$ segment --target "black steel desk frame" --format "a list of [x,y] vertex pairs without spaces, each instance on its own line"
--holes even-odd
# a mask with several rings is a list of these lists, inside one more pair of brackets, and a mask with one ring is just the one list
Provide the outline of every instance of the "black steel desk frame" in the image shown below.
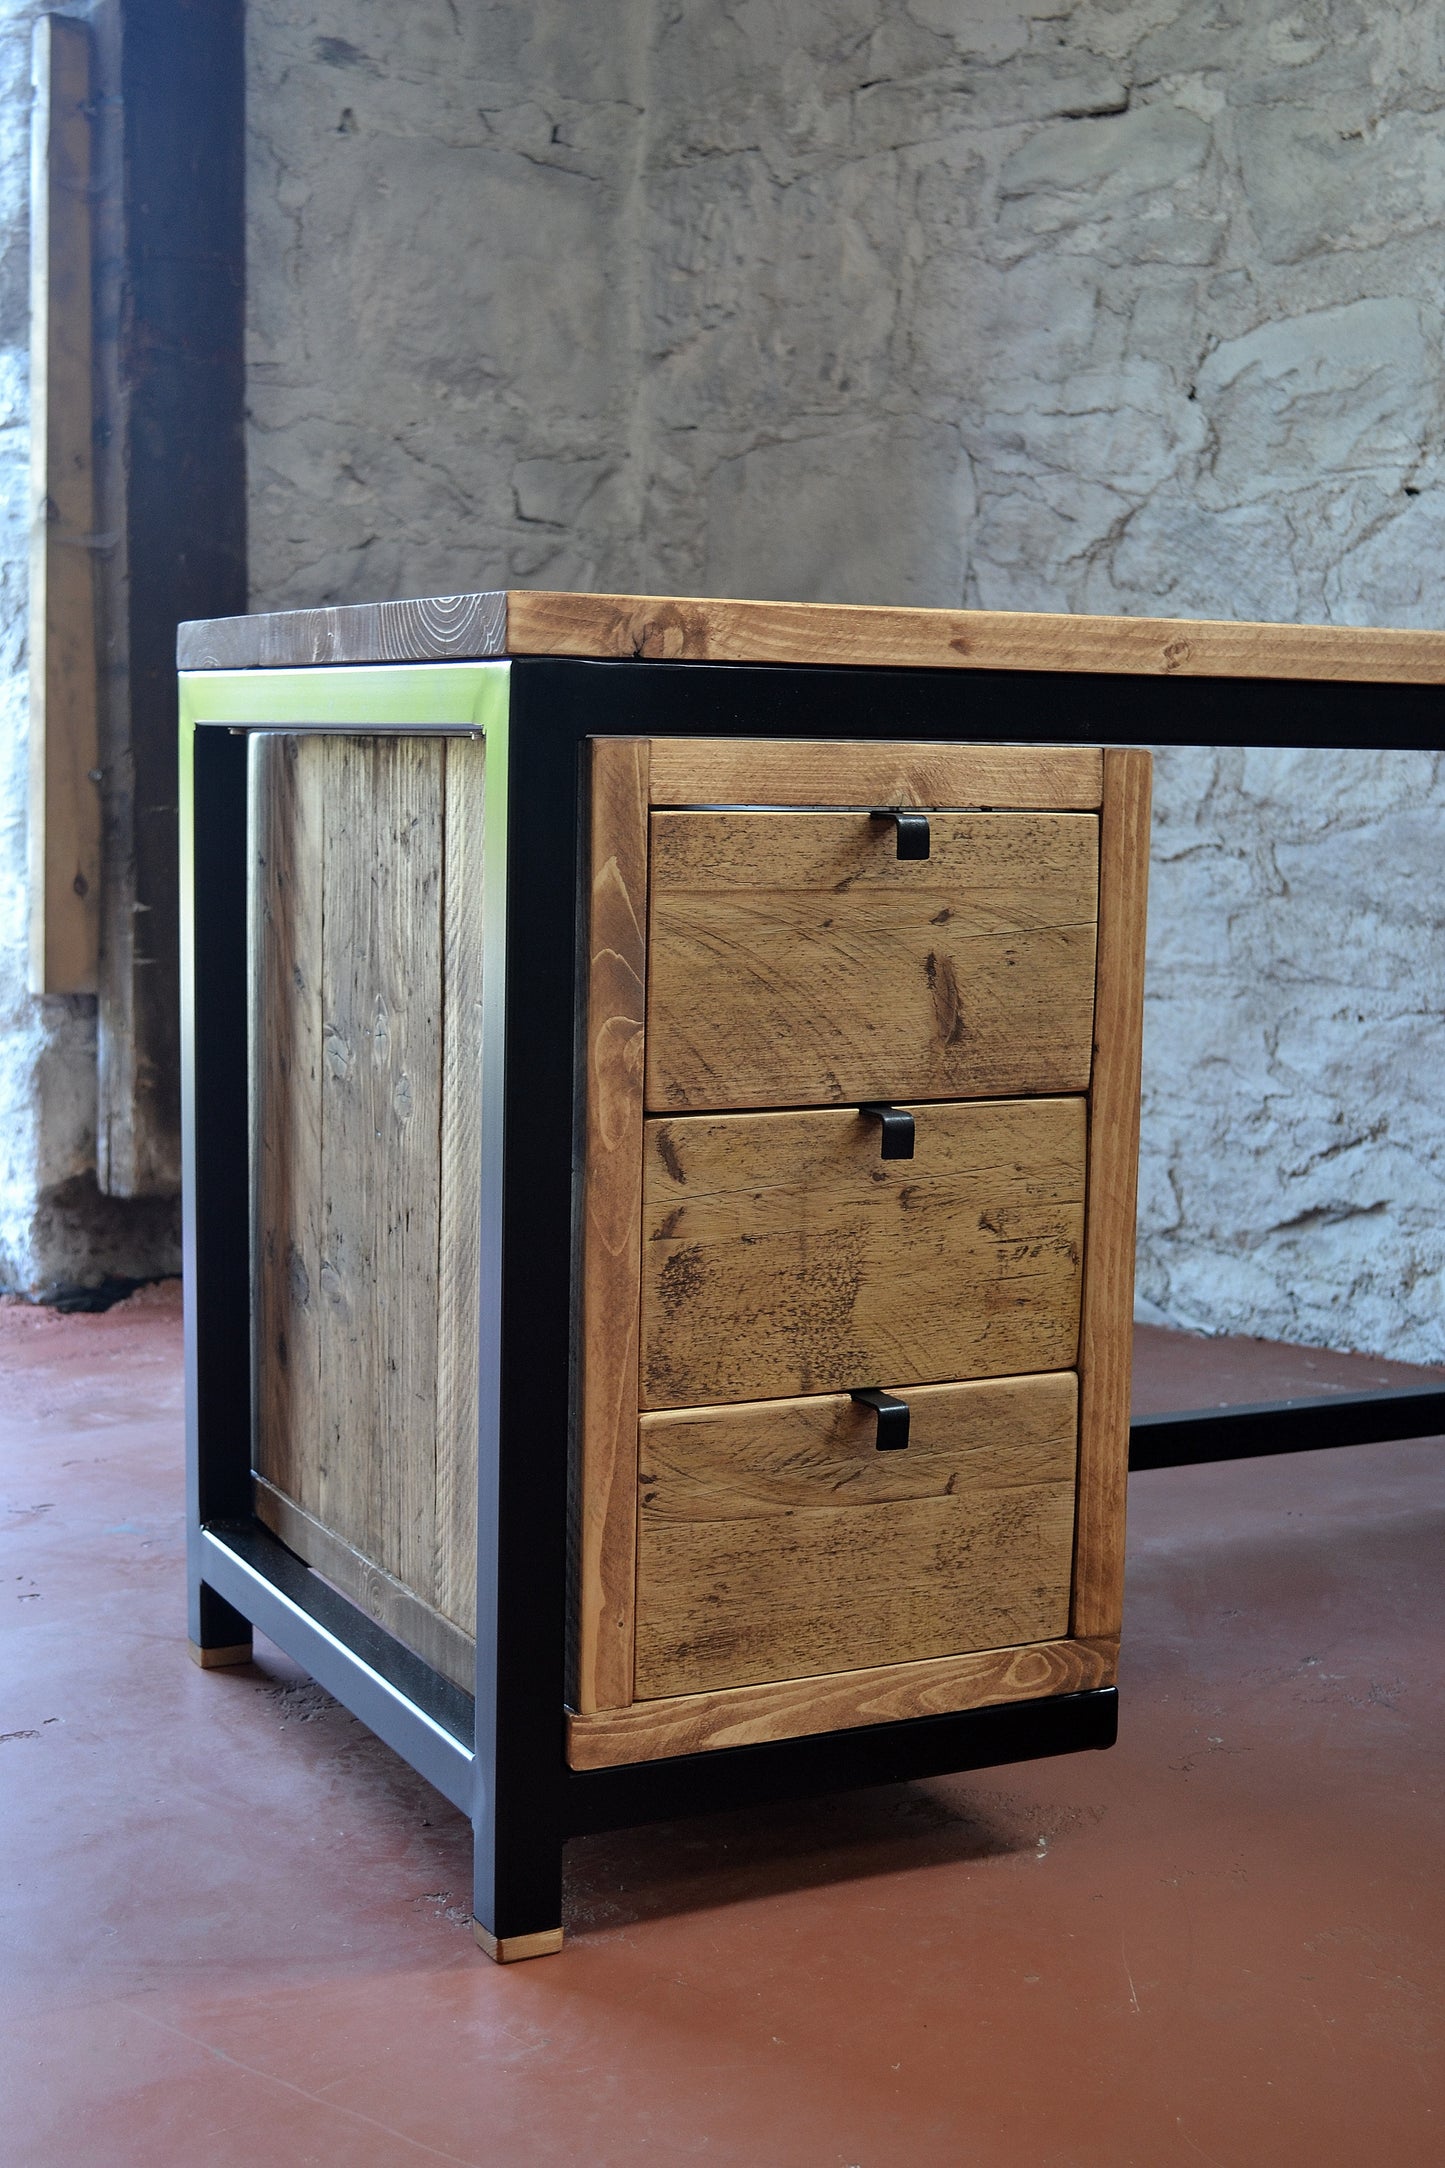
[[[526,1052],[505,1068],[494,1225],[484,1223],[483,1274],[495,1274],[496,1345],[481,1347],[499,1391],[479,1438],[477,1695],[468,1698],[302,1564],[252,1513],[247,998],[247,767],[245,734],[220,723],[195,728],[191,885],[184,895],[183,1028],[188,1531],[191,1640],[201,1651],[243,1646],[258,1627],[473,1820],[476,1920],[498,1939],[544,1934],[560,1924],[562,1847],[569,1836],[724,1807],[996,1765],[1114,1743],[1118,1696],[1113,1688],[611,1769],[572,1771],[564,1756],[567,1476],[571,1381],[577,876],[581,859],[583,750],[590,736],[722,736],[1438,750],[1441,694],[1428,687],[1174,678],[1093,674],[567,661],[522,657],[511,662],[504,893],[486,899],[506,920],[505,1014],[486,1019],[494,1045]],[[1131,1469],[1445,1432],[1445,1391],[1428,1388],[1141,1419],[1132,1426]]]

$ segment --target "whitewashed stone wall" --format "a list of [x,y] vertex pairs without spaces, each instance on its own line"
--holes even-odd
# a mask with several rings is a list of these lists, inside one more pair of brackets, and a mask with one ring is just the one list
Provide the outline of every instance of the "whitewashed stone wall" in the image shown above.
[[[1445,623],[1442,300],[1445,259],[1445,13],[1435,0],[1080,0],[615,0],[613,5],[251,0],[252,542],[258,607],[504,582],[1412,625]],[[1163,754],[1151,956],[1140,1290],[1147,1313],[1180,1323],[1442,1360],[1445,776],[1425,758]]]
[[[27,651],[29,496],[28,360],[29,130],[32,25],[40,7],[0,0],[0,1287],[34,1294],[132,1269],[123,1229],[109,1230],[103,1203],[95,1195],[95,1014],[90,998],[34,999],[28,992],[27,792],[28,788]],[[86,14],[83,4],[65,12]]]

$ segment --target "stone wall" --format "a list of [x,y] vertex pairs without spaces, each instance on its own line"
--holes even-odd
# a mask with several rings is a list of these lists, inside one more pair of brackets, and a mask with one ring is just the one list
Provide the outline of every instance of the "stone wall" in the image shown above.
[[[616,0],[613,6],[319,0],[302,25],[284,0],[251,0],[252,524],[258,607],[513,583],[1416,625],[1445,621],[1440,260],[1445,206],[1445,15],[1434,1],[916,0]],[[1445,987],[1438,849],[1445,777],[1424,758],[1192,753],[1161,756],[1149,1013],[1140,1291],[1151,1316],[1439,1361],[1443,1356],[1439,1033]]]
[[28,992],[27,796],[28,792],[27,641],[29,520],[28,340],[29,130],[32,25],[39,7],[0,0],[0,1286],[36,1293],[72,1278],[68,1223],[95,1159],[95,1023],[92,999],[34,999]]
[[172,1198],[129,1200],[100,1194],[95,1174],[97,1109],[96,1003],[93,996],[34,998],[28,991],[29,901],[27,815],[28,786],[29,330],[30,95],[32,24],[44,12],[91,18],[99,0],[68,0],[56,10],[30,0],[0,0],[0,1289],[37,1297],[69,1296],[109,1279],[154,1276],[179,1270],[179,1220]]

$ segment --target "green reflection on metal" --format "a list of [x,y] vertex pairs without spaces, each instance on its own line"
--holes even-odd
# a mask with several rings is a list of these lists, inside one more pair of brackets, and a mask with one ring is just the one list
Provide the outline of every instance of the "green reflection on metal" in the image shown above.
[[354,666],[296,669],[184,672],[179,677],[182,738],[196,724],[213,724],[281,730],[291,727],[414,732],[472,729],[489,736],[505,726],[510,665],[506,661],[447,664]]

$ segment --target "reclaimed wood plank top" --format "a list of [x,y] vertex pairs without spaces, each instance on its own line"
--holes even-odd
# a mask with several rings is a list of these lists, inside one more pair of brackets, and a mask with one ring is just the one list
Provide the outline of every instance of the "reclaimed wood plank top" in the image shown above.
[[1140,675],[1419,684],[1445,684],[1445,631],[685,598],[505,590],[187,622],[179,629],[178,662],[184,671],[541,656],[593,659],[1092,672]]

